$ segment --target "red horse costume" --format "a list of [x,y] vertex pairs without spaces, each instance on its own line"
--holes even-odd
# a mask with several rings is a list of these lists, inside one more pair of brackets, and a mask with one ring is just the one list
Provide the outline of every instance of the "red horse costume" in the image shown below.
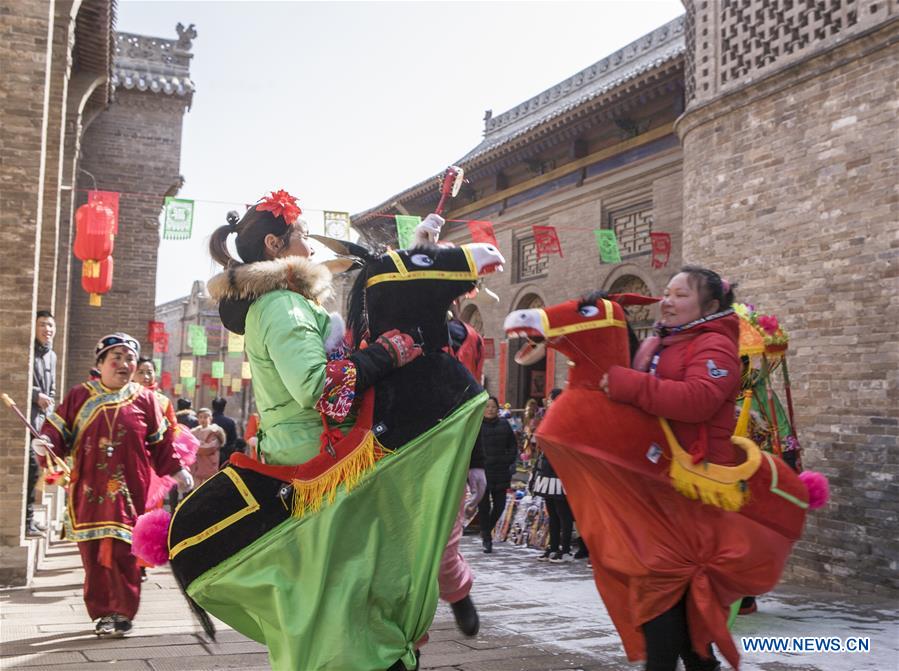
[[[600,298],[593,303],[570,301],[541,310],[522,310],[511,313],[505,321],[506,334],[527,336],[538,349],[555,348],[572,360],[567,389],[551,406],[537,433],[537,439],[563,481],[580,530],[589,547],[596,584],[631,661],[646,658],[642,625],[675,606],[686,595],[687,618],[693,649],[703,654],[713,642],[735,668],[740,658],[726,626],[729,605],[746,594],[762,594],[776,586],[792,546],[802,532],[809,492],[796,474],[779,459],[761,451],[750,441],[733,437],[733,446],[723,444],[714,420],[709,423],[710,453],[736,464],[728,453],[736,447],[747,454],[740,466],[719,466],[703,458],[704,441],[694,425],[692,435],[678,422],[673,422],[690,451],[681,447],[666,420],[614,401],[598,389],[601,377],[614,365],[628,367],[629,353],[625,319],[621,304]],[[629,380],[629,370],[617,370],[626,399],[639,398],[642,384],[665,385],[665,380]],[[718,393],[731,393],[723,375],[697,394],[695,405],[712,402]],[[654,410],[675,420],[690,422],[689,409],[676,411],[662,403]],[[709,357],[722,370],[729,366],[736,386],[739,368],[717,353]],[[534,355],[518,355],[532,363]]]

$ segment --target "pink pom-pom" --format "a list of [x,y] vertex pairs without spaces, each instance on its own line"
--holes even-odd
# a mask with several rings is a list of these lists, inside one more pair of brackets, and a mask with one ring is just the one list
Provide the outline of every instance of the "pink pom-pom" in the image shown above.
[[818,509],[824,506],[829,499],[829,484],[826,476],[818,472],[812,471],[804,471],[799,474],[799,478],[807,488],[809,495],[809,505],[810,509]]
[[171,516],[165,509],[160,508],[140,516],[133,528],[131,553],[152,566],[164,565],[168,560],[168,532]]
[[148,490],[145,506],[147,510],[158,507],[159,502],[163,500],[177,483],[172,477],[167,475],[160,478],[151,469],[150,476],[150,484]]

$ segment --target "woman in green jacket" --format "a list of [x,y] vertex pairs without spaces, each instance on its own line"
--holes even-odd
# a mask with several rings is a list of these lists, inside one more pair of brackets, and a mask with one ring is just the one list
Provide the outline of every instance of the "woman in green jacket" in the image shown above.
[[[225,271],[211,279],[208,286],[212,297],[218,300],[221,319],[227,330],[245,335],[245,347],[254,382],[254,392],[260,417],[258,446],[262,460],[270,464],[289,465],[304,463],[321,452],[322,413],[328,416],[331,424],[347,431],[352,422],[347,420],[353,397],[395,367],[407,364],[422,353],[410,336],[393,331],[383,335],[363,351],[348,356],[344,346],[344,322],[338,313],[329,314],[320,304],[331,294],[331,274],[326,266],[312,261],[313,250],[295,198],[280,190],[247,210],[241,219],[231,212],[228,223],[215,231],[210,238],[210,252],[214,260],[224,266]],[[226,246],[227,237],[236,233],[235,246],[241,260],[232,257]]]

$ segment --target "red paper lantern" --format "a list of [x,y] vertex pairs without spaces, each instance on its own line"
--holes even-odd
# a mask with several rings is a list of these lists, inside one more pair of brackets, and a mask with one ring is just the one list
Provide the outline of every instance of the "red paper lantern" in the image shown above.
[[113,258],[109,257],[102,260],[98,263],[98,277],[92,277],[86,274],[87,266],[83,268],[81,281],[83,290],[90,294],[90,305],[96,307],[101,307],[101,295],[106,293],[111,289],[113,274]]
[[99,263],[112,255],[114,247],[114,237],[117,226],[113,210],[101,202],[91,202],[78,208],[75,216],[76,232],[73,250],[76,257],[84,263],[84,268],[82,274],[95,278],[100,274]]

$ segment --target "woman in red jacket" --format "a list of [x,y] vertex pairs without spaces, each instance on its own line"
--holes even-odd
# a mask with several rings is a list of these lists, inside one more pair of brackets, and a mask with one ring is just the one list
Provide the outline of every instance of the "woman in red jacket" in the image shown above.
[[[615,366],[603,377],[600,386],[613,400],[633,405],[651,414],[668,418],[681,445],[691,453],[695,463],[706,461],[723,465],[737,465],[742,459],[730,441],[736,422],[734,405],[740,384],[740,363],[738,353],[739,320],[732,310],[733,288],[714,271],[694,266],[686,266],[668,282],[661,305],[661,319],[656,325],[657,334],[645,340],[635,356],[633,369]],[[721,668],[714,656],[703,660],[692,650],[686,623],[685,603],[683,598],[675,607],[643,625],[647,652],[647,671],[674,671],[678,657],[683,658],[686,671],[696,671]]]

